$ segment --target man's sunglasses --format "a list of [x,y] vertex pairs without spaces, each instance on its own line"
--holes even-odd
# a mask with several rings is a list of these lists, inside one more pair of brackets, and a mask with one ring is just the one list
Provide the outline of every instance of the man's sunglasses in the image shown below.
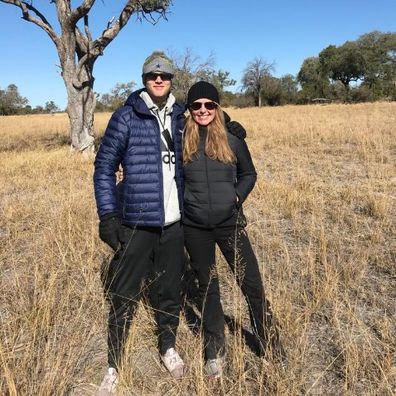
[[155,81],[158,77],[160,77],[162,81],[169,81],[172,79],[173,75],[168,73],[147,73],[145,76],[146,79],[149,80]]
[[202,106],[206,109],[208,110],[212,110],[216,109],[218,105],[214,102],[213,101],[209,102],[206,102],[202,103],[198,102],[194,102],[190,105],[190,109],[194,111],[200,110]]

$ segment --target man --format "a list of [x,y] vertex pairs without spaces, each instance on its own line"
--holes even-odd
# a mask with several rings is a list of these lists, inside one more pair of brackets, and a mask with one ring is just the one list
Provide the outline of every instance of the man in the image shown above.
[[[184,363],[174,348],[180,308],[180,287],[183,263],[183,235],[180,221],[183,200],[182,191],[182,132],[184,121],[184,107],[178,104],[170,91],[174,68],[172,61],[162,52],[156,51],[144,61],[142,76],[144,88],[131,94],[124,105],[112,115],[95,160],[94,184],[96,201],[100,220],[99,229],[100,238],[116,252],[104,277],[104,285],[110,307],[108,321],[108,370],[99,389],[99,395],[114,395],[117,382],[117,372],[122,361],[124,346],[130,325],[145,282],[150,284],[152,300],[158,331],[158,344],[162,362],[174,378],[181,378],[184,372]],[[116,173],[121,164],[123,171],[122,189],[116,188]]]

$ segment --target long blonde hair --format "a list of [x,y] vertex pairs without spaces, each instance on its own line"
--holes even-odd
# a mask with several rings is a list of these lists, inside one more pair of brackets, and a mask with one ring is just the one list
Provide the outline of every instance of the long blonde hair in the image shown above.
[[[210,159],[219,161],[225,163],[232,163],[236,161],[235,155],[230,147],[227,136],[224,118],[224,114],[219,105],[215,111],[215,116],[212,122],[207,127],[207,135],[205,145],[205,153]],[[194,156],[198,152],[199,136],[199,125],[194,120],[191,113],[187,117],[184,130],[183,147],[183,162],[186,163],[192,161]]]

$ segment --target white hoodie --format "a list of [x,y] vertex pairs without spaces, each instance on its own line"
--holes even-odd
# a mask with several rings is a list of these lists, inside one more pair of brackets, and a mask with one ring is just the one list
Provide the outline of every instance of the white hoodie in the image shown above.
[[[165,225],[168,225],[180,220],[180,212],[177,187],[175,177],[175,154],[173,146],[171,128],[171,115],[175,101],[175,97],[170,93],[164,107],[160,110],[146,91],[141,91],[140,96],[144,101],[152,114],[156,117],[160,129],[161,137],[161,149],[162,161],[163,183],[164,208],[165,218]],[[165,138],[164,134],[168,135],[168,139]],[[167,129],[168,133],[165,132]]]

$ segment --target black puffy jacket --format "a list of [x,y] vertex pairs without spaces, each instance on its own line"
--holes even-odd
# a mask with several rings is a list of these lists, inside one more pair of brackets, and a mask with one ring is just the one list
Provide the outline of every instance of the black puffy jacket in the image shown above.
[[184,223],[190,225],[206,228],[235,225],[243,202],[254,187],[257,175],[247,146],[244,140],[227,132],[229,144],[237,159],[236,163],[224,163],[217,160],[212,160],[206,156],[204,151],[207,129],[200,126],[200,140],[198,150],[194,160],[185,164],[184,169],[185,190],[184,195]]

